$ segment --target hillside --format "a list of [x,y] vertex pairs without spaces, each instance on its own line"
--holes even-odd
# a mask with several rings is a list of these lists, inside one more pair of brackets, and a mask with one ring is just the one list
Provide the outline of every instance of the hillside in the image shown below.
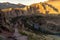
[[19,6],[20,5],[22,4],[17,4],[19,5],[17,6],[18,5],[14,4],[8,3],[9,6],[7,6],[7,3],[1,3],[4,4],[4,5],[0,7],[1,8],[0,11],[0,20],[1,18],[0,23],[0,39],[2,39],[6,40],[4,39],[9,40],[17,40],[15,39],[20,40],[49,40],[47,39],[52,40],[60,40],[60,14],[59,10],[60,12],[59,6],[60,8],[59,2],[56,3],[55,1],[53,2],[43,2],[42,4],[42,2],[30,5],[31,6],[25,6],[23,7]]
[[50,1],[46,2],[42,2],[30,5],[30,9],[34,10],[34,12],[37,12],[45,14],[47,13],[50,14],[60,14],[60,1]]
[[[29,6],[23,5],[22,4],[0,3],[1,6],[0,7],[1,9],[6,9],[6,8],[19,8],[19,9],[22,8],[22,10],[25,10],[25,12],[28,12],[28,13],[43,13],[43,14],[60,14],[60,5],[59,4],[60,4],[60,1],[48,1],[48,2],[40,2],[40,3],[36,3]],[[1,7],[2,7],[2,8]]]

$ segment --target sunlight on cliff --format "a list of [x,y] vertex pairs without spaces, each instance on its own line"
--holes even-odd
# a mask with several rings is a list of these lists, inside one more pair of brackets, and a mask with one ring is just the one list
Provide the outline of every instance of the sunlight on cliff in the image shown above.
[[[51,0],[44,2],[40,3],[42,2],[31,5],[32,6],[37,8],[39,9],[35,9],[37,10],[41,13],[44,13],[45,14],[47,10],[48,12],[48,14],[60,14],[60,1],[58,0]],[[39,7],[40,8],[38,8],[38,7]],[[45,9],[44,10],[44,8],[45,8]]]

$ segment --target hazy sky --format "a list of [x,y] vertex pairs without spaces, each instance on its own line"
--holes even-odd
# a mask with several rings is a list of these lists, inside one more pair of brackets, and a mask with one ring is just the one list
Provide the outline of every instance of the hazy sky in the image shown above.
[[6,2],[15,3],[15,4],[19,3],[27,5],[29,5],[34,3],[43,2],[47,0],[0,0],[0,2]]

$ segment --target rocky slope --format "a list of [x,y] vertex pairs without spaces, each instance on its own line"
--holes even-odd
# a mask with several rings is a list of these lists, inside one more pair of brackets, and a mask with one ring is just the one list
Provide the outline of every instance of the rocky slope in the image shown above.
[[33,10],[35,12],[43,13],[44,14],[48,13],[49,14],[60,14],[60,4],[59,6],[60,2],[60,1],[50,1],[46,2],[43,2],[42,4],[42,2],[30,5],[30,10],[32,11]]
[[[28,40],[37,40],[38,39],[38,40],[47,40],[50,39],[50,40],[54,40],[55,39],[55,37],[54,38],[50,38],[51,37],[50,35],[54,34],[54,35],[60,35],[60,15],[56,15],[59,14],[59,11],[60,9],[58,8],[59,7],[59,5],[57,5],[57,2],[55,6],[55,2],[52,3],[52,2],[37,3],[37,4],[33,4],[29,6],[26,6],[26,7],[20,8],[18,7],[18,8],[15,8],[13,7],[13,8],[10,7],[10,8],[8,8],[7,9],[3,7],[3,9],[0,9],[0,14],[1,15],[0,18],[1,20],[0,20],[0,26],[1,28],[0,28],[0,31],[1,33],[0,33],[2,36],[4,36],[9,39],[9,38],[13,38],[13,40],[15,40],[15,38],[13,36],[14,35],[16,37],[16,39],[23,38],[24,39],[25,36],[28,36]],[[15,27],[17,27],[18,31],[16,31]],[[21,34],[19,37],[16,34],[18,34],[19,35],[19,33]],[[54,14],[56,14],[55,16]],[[23,35],[25,35],[24,37]],[[60,40],[59,38],[58,40]],[[59,1],[58,4],[59,4]],[[51,15],[51,14],[53,14]],[[17,32],[19,32],[17,33]],[[53,5],[53,6],[52,5]],[[49,15],[50,14],[50,15]],[[15,34],[15,35],[14,35]],[[21,35],[22,35],[22,36]],[[53,36],[52,36],[53,37]],[[60,37],[59,37],[60,38]]]
[[[19,8],[17,9],[22,8],[22,10],[26,11],[24,12],[33,13],[37,13],[50,14],[60,14],[60,4],[59,6],[60,2],[60,1],[49,1],[47,2],[42,2],[33,4],[29,6],[24,5],[20,4],[16,4],[15,6],[15,4],[7,3],[0,3],[1,6],[0,5],[0,9],[1,7],[4,8],[4,9],[9,8]],[[8,7],[8,5],[9,5],[9,6]],[[5,7],[6,7],[7,8],[5,8]]]
[[[32,37],[32,35],[35,36],[33,39],[37,36],[37,39],[36,40],[38,39],[38,40],[40,40],[40,35],[45,35],[45,34],[48,34],[49,35],[50,34],[60,35],[60,29],[59,29],[60,28],[60,22],[59,21],[60,21],[59,17],[60,18],[60,15],[49,15],[49,14],[48,15],[44,15],[39,13],[34,13],[32,14],[30,11],[29,13],[25,9],[21,9],[21,8],[9,8],[9,9],[2,9],[2,10],[0,10],[0,15],[2,16],[0,18],[1,18],[1,26],[3,27],[1,32],[3,33],[1,35],[3,35],[4,34],[6,36],[7,35],[7,37],[12,36],[13,34],[15,34],[14,30],[15,31],[15,25],[18,29],[19,32],[18,34],[21,33],[22,35],[27,35]],[[41,39],[44,40],[43,38]],[[20,38],[20,37],[17,37]],[[31,32],[29,33],[29,32]],[[5,33],[7,33],[5,34]],[[36,33],[38,33],[36,34]],[[23,38],[23,37],[21,36]],[[4,29],[3,28],[4,28]],[[30,34],[31,33],[31,34]],[[8,34],[8,35],[7,35]],[[35,34],[35,35],[34,34]],[[16,36],[16,35],[15,36]],[[39,36],[38,35],[39,35]],[[43,37],[43,36],[42,37]],[[44,36],[45,37],[45,36]],[[30,38],[31,39],[31,38]],[[53,40],[53,39],[52,40]]]

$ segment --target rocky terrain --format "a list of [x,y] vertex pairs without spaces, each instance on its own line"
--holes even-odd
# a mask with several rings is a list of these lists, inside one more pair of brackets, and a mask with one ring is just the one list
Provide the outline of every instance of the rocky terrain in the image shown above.
[[[2,7],[0,6],[1,9],[0,9],[0,40],[60,40],[60,18],[59,9],[54,6],[51,5],[53,4],[56,2],[52,3],[50,6],[50,4],[46,3],[41,3],[33,4],[29,6],[21,5],[22,6],[18,5],[18,6],[14,4],[6,3],[1,3],[0,5],[1,5],[4,7],[1,8]],[[6,5],[6,9],[5,7]],[[10,6],[7,6],[8,5]]]

